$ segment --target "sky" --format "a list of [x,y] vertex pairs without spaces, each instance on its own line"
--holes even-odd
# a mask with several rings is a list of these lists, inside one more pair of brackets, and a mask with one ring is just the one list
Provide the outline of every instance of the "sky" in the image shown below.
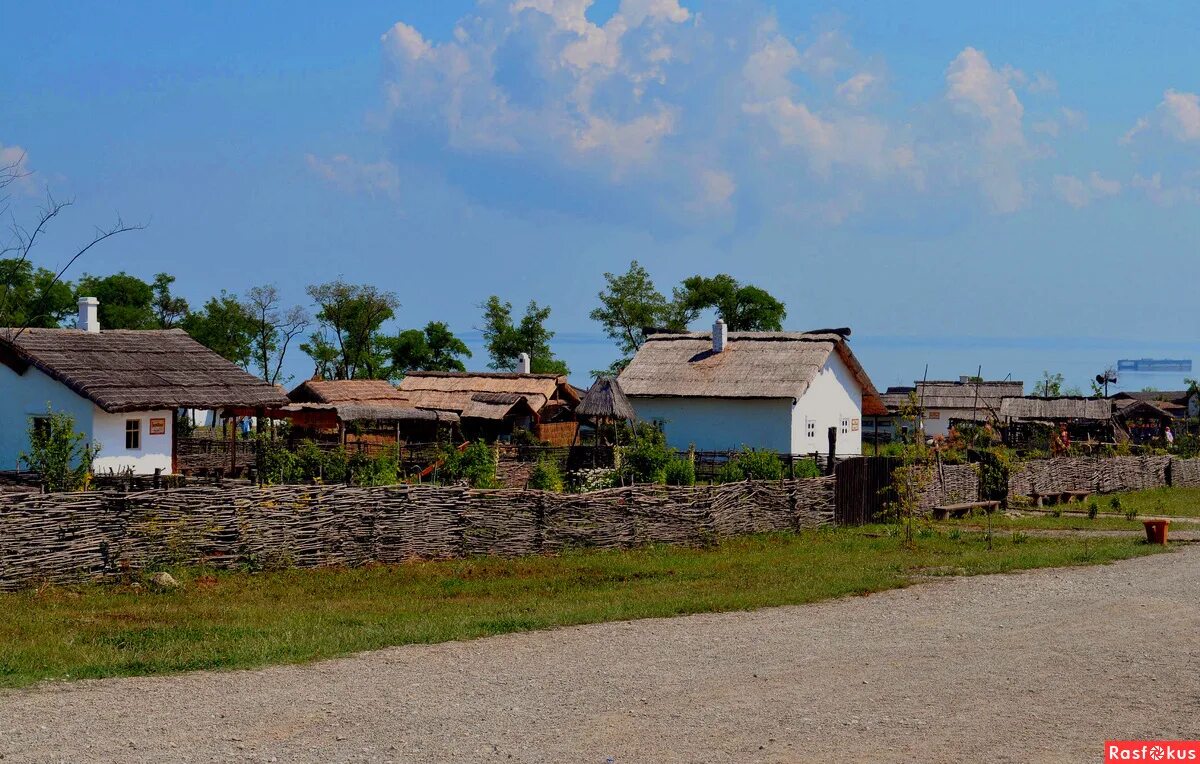
[[[87,255],[76,272],[174,273],[179,292],[197,305],[216,293],[274,282],[291,303],[305,304],[305,285],[340,277],[394,291],[402,302],[393,330],[445,320],[478,350],[469,367],[486,367],[478,342],[479,306],[492,293],[521,306],[531,299],[550,306],[555,348],[579,385],[619,355],[589,315],[606,272],[622,272],[636,258],[666,293],[685,276],[723,272],[767,289],[787,303],[787,329],[846,326],[877,386],[965,374],[1036,376],[1042,369],[1062,370],[1076,386],[1120,356],[1200,356],[1194,301],[1200,224],[1200,10],[1191,2],[711,2],[684,0],[432,2],[0,3],[5,52],[0,58],[0,160],[20,157],[30,174],[17,190],[13,213],[24,220],[49,191],[75,201],[34,257],[49,268],[115,215],[147,227],[111,240]],[[287,366],[299,380],[312,365],[297,352]]]

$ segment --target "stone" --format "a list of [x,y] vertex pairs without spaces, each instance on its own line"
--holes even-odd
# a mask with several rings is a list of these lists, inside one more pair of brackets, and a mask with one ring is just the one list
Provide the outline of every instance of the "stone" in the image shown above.
[[154,574],[150,577],[150,581],[157,586],[170,589],[179,588],[181,585],[172,575],[166,572],[160,572]]

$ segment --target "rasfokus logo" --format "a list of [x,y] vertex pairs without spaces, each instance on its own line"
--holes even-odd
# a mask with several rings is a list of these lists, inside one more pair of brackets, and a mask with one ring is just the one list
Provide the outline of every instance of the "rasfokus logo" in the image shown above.
[[1105,742],[1105,764],[1119,762],[1200,762],[1200,741],[1179,741],[1155,740],[1121,741],[1110,740]]

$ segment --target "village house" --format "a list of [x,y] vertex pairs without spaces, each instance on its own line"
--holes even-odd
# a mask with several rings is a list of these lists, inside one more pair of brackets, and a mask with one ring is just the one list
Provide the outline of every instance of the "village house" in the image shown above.
[[1110,399],[1099,397],[1065,396],[1051,397],[1023,396],[1002,398],[999,409],[999,418],[1003,428],[1004,442],[1009,445],[1026,446],[1050,443],[1052,433],[1066,429],[1071,443],[1080,446],[1091,444],[1111,444],[1122,437],[1113,420],[1113,406]]
[[926,437],[946,436],[957,422],[980,423],[998,423],[1000,419],[1000,405],[1003,398],[1010,397],[1021,397],[1024,393],[1023,381],[1006,380],[978,380],[964,375],[956,381],[916,381],[913,391],[922,415],[921,425]]
[[457,430],[460,419],[455,412],[418,408],[387,380],[333,380],[311,379],[302,383],[288,393],[289,405],[280,410],[269,412],[270,416],[289,420],[293,426],[291,434],[292,440],[302,436],[320,440],[335,437],[344,445],[377,446],[387,444],[440,442]]
[[619,377],[619,383],[640,418],[661,425],[671,446],[681,450],[692,446],[705,451],[729,451],[745,446],[791,454],[828,453],[830,432],[836,440],[836,455],[861,455],[863,418],[886,414],[881,398],[845,340],[850,330],[825,330],[814,332],[728,332],[724,322],[716,321],[712,332],[651,334]]
[[199,344],[182,330],[100,330],[97,299],[81,297],[76,328],[0,329],[0,418],[6,425],[0,432],[0,467],[19,470],[19,455],[29,449],[28,424],[46,416],[48,410],[72,415],[77,430],[100,449],[93,466],[95,472],[172,473],[176,468],[176,417],[178,410],[191,408],[211,410],[238,407],[259,410],[288,403],[281,391]]
[[539,440],[558,446],[572,445],[576,440],[579,428],[573,411],[581,399],[580,392],[568,382],[565,375],[529,373],[529,356],[521,354],[517,372],[446,372],[416,371],[407,373],[398,386],[399,393],[415,408],[453,413],[459,416],[463,435],[469,439],[508,440],[515,432],[526,431]]

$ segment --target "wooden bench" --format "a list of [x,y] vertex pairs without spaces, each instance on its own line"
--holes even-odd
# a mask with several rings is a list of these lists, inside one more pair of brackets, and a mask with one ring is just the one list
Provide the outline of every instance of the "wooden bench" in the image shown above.
[[1064,491],[1041,494],[1034,493],[1031,498],[1034,506],[1039,507],[1049,505],[1064,504],[1077,502],[1081,503],[1085,501],[1092,495],[1092,491]]
[[945,520],[949,518],[962,518],[975,509],[983,509],[989,513],[999,508],[1001,502],[994,500],[990,501],[980,501],[934,506],[932,512],[935,520]]

